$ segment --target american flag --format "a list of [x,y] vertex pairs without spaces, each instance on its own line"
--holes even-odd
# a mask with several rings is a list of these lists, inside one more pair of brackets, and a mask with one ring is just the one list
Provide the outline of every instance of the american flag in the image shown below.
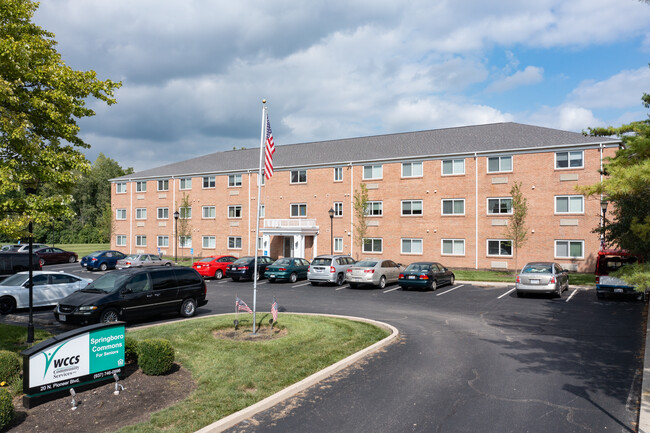
[[242,311],[247,312],[252,314],[253,312],[247,305],[246,303],[239,298],[237,296],[236,301],[236,311]]
[[271,308],[271,312],[272,316],[274,322],[276,322],[278,317],[278,304],[275,297],[274,296],[273,301]]
[[266,134],[265,157],[265,177],[268,181],[273,175],[273,156],[275,149],[274,142],[271,129],[270,122],[267,114],[266,125]]

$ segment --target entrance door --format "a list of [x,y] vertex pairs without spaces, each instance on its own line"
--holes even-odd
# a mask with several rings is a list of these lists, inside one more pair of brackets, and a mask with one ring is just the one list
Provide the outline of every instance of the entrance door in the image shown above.
[[284,244],[283,253],[284,257],[293,257],[294,253],[293,242],[293,236],[284,236]]

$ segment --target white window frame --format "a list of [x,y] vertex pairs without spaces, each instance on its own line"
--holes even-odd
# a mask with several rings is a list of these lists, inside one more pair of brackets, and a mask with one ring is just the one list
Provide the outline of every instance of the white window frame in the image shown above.
[[[229,205],[228,207],[228,211],[227,218],[230,219],[241,219],[243,214],[243,209],[242,205]],[[232,211],[235,216],[231,216],[231,211]],[[238,216],[236,215],[239,214]]]
[[143,193],[147,191],[147,181],[136,181],[136,193]]
[[265,218],[265,204],[261,204],[259,207],[259,212],[260,218]]
[[[512,215],[513,213],[512,201],[512,197],[488,197],[486,200],[486,206],[487,214],[490,215]],[[510,211],[508,212],[500,212],[501,208],[501,200],[510,200]],[[499,212],[491,212],[490,201],[491,200],[499,200]]]
[[[375,217],[383,217],[383,201],[367,201],[366,203],[365,216],[370,218]],[[375,204],[379,204],[379,209],[378,207],[379,213],[377,214],[373,214],[370,212]]]
[[228,186],[229,188],[234,187],[242,187],[242,175],[240,174],[232,174],[228,176]]
[[[513,257],[513,250],[514,248],[512,240],[508,239],[487,239],[486,242],[486,256],[491,257]],[[502,254],[500,253],[501,249],[501,242],[510,242],[511,244],[511,253],[510,255]],[[491,242],[499,242],[499,254],[490,254],[489,251],[489,243]]]
[[[293,218],[306,218],[307,216],[307,203],[291,203],[290,206],[290,217]],[[300,210],[303,206],[304,208],[304,215],[300,215]],[[297,215],[294,215],[294,209],[298,209]]]
[[[421,161],[416,161],[414,162],[403,162],[401,165],[401,177],[404,178],[419,178],[423,177],[423,162]],[[404,175],[405,167],[409,166],[411,170],[411,174],[409,175]],[[419,174],[414,174],[414,167],[416,167],[419,166]]]
[[192,188],[192,178],[190,177],[186,177],[184,178],[179,178],[179,190],[191,190]]
[[[462,158],[458,159],[447,159],[441,160],[441,176],[455,176],[464,175],[465,173],[465,158]],[[445,173],[444,168],[445,166],[445,162],[449,162],[451,161],[452,172],[450,173]],[[456,169],[456,163],[460,161],[461,163],[462,161],[462,172],[457,172]]]
[[146,235],[136,235],[135,246],[138,247],[145,247],[147,246],[147,242]]
[[[487,173],[506,173],[513,172],[514,164],[514,159],[512,155],[502,155],[498,156],[491,156],[486,158],[486,165]],[[499,168],[495,171],[490,171],[490,160],[498,157],[498,162]],[[502,170],[502,160],[507,158],[510,159],[510,170]]]
[[[167,207],[158,207],[157,210],[157,219],[160,220],[164,220],[169,219],[169,208]],[[161,211],[163,215],[161,218]]]
[[118,182],[114,185],[116,185],[116,194],[126,194],[127,192],[127,183],[125,182]]
[[[554,245],[554,257],[558,259],[584,259],[584,251],[585,253],[584,244],[585,240],[579,240],[571,239],[569,240],[555,240]],[[571,256],[570,252],[572,243],[579,243],[581,246],[581,256]],[[569,253],[567,256],[561,256],[557,254],[557,248],[559,243],[567,243],[567,249]]]
[[160,248],[168,248],[169,246],[169,236],[167,235],[158,235],[157,238],[157,247]]
[[[216,176],[203,176],[202,179],[203,180],[202,189],[212,189],[216,188]],[[206,185],[207,182],[207,187]]]
[[[119,208],[117,209],[116,210],[116,214],[115,219],[118,220],[126,220],[127,218],[127,209],[125,208]],[[121,214],[123,214],[123,217],[120,217]]]
[[[401,254],[410,255],[423,255],[423,238],[401,238],[400,242]],[[417,244],[419,243],[419,251],[414,252],[413,247],[414,243]],[[405,242],[410,245],[410,251],[405,251]]]
[[[306,184],[307,182],[307,170],[305,169],[301,169],[297,170],[292,170],[290,173],[290,184]],[[294,181],[294,179],[294,172],[298,180]],[[301,180],[302,175],[304,175],[304,180]]]
[[343,167],[334,167],[334,171],[333,180],[335,182],[342,182],[343,180]]
[[[400,207],[401,211],[401,216],[422,216],[423,214],[423,200],[402,200],[401,203]],[[417,202],[421,203],[420,204],[420,212],[419,214],[413,213],[413,204]],[[406,203],[411,203],[411,213],[405,213],[404,208],[404,204]]]
[[135,219],[138,220],[146,220],[147,218],[147,208],[136,208],[135,211]]
[[127,244],[127,237],[126,235],[118,234],[116,236],[116,246],[120,247],[121,246],[126,246]]
[[[558,170],[584,169],[584,151],[580,150],[581,151],[573,151],[555,152],[555,169]],[[558,167],[558,154],[567,154],[567,167]],[[571,154],[577,154],[579,153],[580,155],[581,166],[571,166],[571,160],[572,162]]]
[[333,251],[336,252],[343,252],[343,238],[341,237],[335,237],[334,240]]
[[[465,200],[466,199],[441,199],[441,215],[446,216],[464,216],[466,211]],[[444,213],[444,202],[448,202],[451,201],[452,203],[452,209],[455,210],[455,202],[460,201],[464,202],[463,203],[463,213],[454,213],[456,212],[448,213]]]
[[[362,249],[363,253],[370,254],[382,254],[383,252],[383,238],[373,238],[365,237],[367,238],[363,238],[362,245]],[[370,240],[371,249],[369,250],[366,249],[366,242]],[[379,250],[375,250],[375,245],[377,241],[378,241],[380,248]]]
[[[169,189],[169,179],[163,179],[157,181],[157,191],[168,191]],[[162,184],[162,189],[161,187]]]
[[[202,236],[202,248],[205,249],[216,249],[216,236],[206,235],[208,236]],[[206,243],[207,240],[207,245]]]
[[188,207],[179,207],[178,212],[179,210],[179,218],[182,219],[192,219],[192,207],[190,206]]
[[[206,206],[202,206],[202,219],[216,219],[216,206],[213,206],[210,205]],[[211,213],[211,215],[206,215],[206,211]]]
[[[363,180],[379,180],[383,179],[383,164],[372,164],[363,166],[362,177]],[[367,169],[371,170],[369,174],[371,177],[366,177],[366,171]]]
[[264,245],[263,244],[263,238],[264,237],[261,236],[257,237],[257,250],[263,250]]
[[343,202],[335,202],[333,203],[334,217],[336,218],[343,217]]
[[[441,240],[441,256],[465,256],[465,239],[446,238]],[[451,242],[452,252],[448,253],[444,252],[444,248],[445,242]],[[458,244],[462,245],[462,253],[456,253],[456,245]]]
[[[555,214],[564,215],[570,214],[579,215],[583,215],[585,208],[585,203],[584,196],[580,195],[560,195],[555,197]],[[575,198],[580,198],[581,207],[581,211],[577,212],[571,210],[571,203],[572,199],[577,199]],[[567,212],[562,212],[558,210],[558,199],[567,199]]]
[[178,247],[181,248],[192,248],[192,236],[178,236]]
[[[242,237],[238,236],[229,236],[227,239],[227,249],[234,250],[241,250],[242,248]],[[230,245],[232,244],[233,246]],[[239,244],[238,246],[236,245]]]

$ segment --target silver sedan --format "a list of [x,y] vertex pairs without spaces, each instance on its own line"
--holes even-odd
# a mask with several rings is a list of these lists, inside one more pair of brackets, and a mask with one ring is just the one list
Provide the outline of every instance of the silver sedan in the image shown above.
[[132,254],[123,259],[117,261],[116,269],[122,269],[135,267],[156,266],[172,266],[172,261],[162,259],[158,256],[153,254]]
[[569,289],[569,280],[568,271],[563,269],[559,264],[552,262],[532,262],[525,265],[516,279],[516,286],[517,296],[522,296],[527,293],[548,293],[560,297],[562,292]]
[[356,263],[346,271],[346,280],[350,285],[351,288],[355,288],[360,285],[375,285],[382,289],[389,283],[397,282],[399,275],[404,269],[403,265],[398,264],[391,260],[381,259],[366,259]]

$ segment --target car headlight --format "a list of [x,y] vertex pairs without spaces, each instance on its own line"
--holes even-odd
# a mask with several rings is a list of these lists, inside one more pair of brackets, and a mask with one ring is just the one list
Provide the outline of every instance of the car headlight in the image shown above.
[[97,309],[97,306],[81,306],[80,308],[79,306],[79,311],[92,311]]

